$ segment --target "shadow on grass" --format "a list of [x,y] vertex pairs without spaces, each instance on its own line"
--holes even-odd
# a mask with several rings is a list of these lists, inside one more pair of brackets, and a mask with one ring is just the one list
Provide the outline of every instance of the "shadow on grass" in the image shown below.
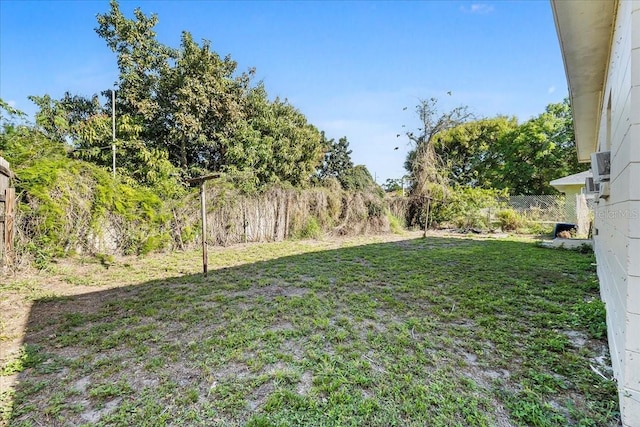
[[[432,237],[304,253],[276,258],[266,252],[256,255],[269,260],[211,271],[209,277],[186,275],[70,297],[37,300],[31,309],[13,402],[11,425],[421,425],[615,425],[617,414],[615,385],[593,372],[591,364],[606,372],[606,341],[596,323],[605,322],[589,255],[544,249],[529,243],[501,240],[475,240]],[[263,245],[263,251],[278,250],[280,244]]]

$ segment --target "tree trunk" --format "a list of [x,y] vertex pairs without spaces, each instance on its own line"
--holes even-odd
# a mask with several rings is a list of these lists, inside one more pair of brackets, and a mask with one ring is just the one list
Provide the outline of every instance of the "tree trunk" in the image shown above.
[[182,141],[180,147],[180,161],[182,168],[186,170],[188,166],[187,153],[187,145],[185,141]]

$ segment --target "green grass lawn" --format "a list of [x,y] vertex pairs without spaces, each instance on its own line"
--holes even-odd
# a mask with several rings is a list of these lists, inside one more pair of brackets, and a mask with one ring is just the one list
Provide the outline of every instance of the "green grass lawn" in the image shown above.
[[[419,238],[395,236],[316,242],[296,241],[217,248],[210,253],[210,275],[205,279],[198,273],[201,254],[194,252],[99,263],[65,262],[29,281],[17,279],[0,290],[32,301],[20,356],[6,361],[3,375],[19,373],[12,391],[4,393],[5,417],[9,425],[262,426],[566,426],[617,426],[618,413],[616,389],[609,370],[603,305],[599,300],[592,254],[540,248],[528,241],[505,239]],[[51,282],[83,290],[62,295]]]

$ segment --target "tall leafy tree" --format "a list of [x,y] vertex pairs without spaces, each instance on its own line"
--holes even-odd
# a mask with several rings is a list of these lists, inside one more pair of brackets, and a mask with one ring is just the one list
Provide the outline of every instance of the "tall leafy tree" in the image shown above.
[[160,44],[153,29],[159,20],[155,15],[147,16],[139,9],[134,11],[135,19],[127,19],[120,10],[116,1],[111,0],[109,13],[99,15],[97,33],[106,40],[108,46],[116,53],[119,70],[118,110],[131,116],[137,122],[142,124],[142,141],[167,150],[171,160],[185,170],[192,168],[196,170],[220,170],[225,153],[225,144],[231,137],[237,121],[241,119],[241,98],[249,80],[247,73],[235,77],[237,65],[229,56],[222,58],[211,48],[211,43],[205,40],[200,46],[188,32],[183,32],[180,49],[173,49]]
[[[190,33],[183,31],[180,47],[176,49],[158,43],[154,28],[158,21],[157,16],[145,14],[137,8],[132,19],[124,17],[116,0],[111,0],[108,13],[99,15],[96,31],[116,54],[119,71],[117,86],[117,146],[122,155],[118,165],[136,179],[147,182],[175,172],[168,166],[177,165],[184,175],[196,175],[211,171],[250,175],[254,187],[267,183],[286,182],[295,185],[306,185],[321,160],[321,144],[319,131],[308,122],[305,116],[285,100],[269,100],[263,85],[251,86],[253,70],[238,74],[236,62],[229,56],[221,57],[213,49],[210,41],[196,42]],[[40,108],[38,120],[42,128],[58,140],[71,143],[77,156],[106,166],[110,164],[110,152],[104,149],[111,145],[111,89],[101,93],[108,98],[102,106],[96,97],[88,99],[67,94],[62,100],[53,100],[48,96],[33,98]]]
[[[100,105],[96,95],[91,99],[66,93],[61,100],[54,100],[49,95],[29,97],[40,108],[35,117],[39,130],[52,140],[60,142],[73,157],[89,161],[107,168],[112,167],[112,149],[113,139],[111,114],[106,108]],[[162,148],[147,144],[141,138],[143,127],[128,114],[124,113],[118,115],[116,130],[118,137],[115,143],[117,148],[117,169],[121,177],[138,183],[153,184],[169,179],[178,172],[169,161],[167,151]]]
[[62,101],[55,100],[48,95],[42,96],[29,96],[29,99],[37,105],[39,109],[35,116],[36,122],[41,131],[45,132],[50,139],[63,142],[72,136],[72,130],[71,130],[67,111]]
[[508,188],[511,194],[549,194],[557,192],[548,184],[551,180],[582,171],[586,167],[577,162],[572,116],[569,102],[566,98],[563,102],[548,105],[543,113],[529,120],[507,134],[501,139],[500,150],[502,157],[499,173],[501,180],[494,181],[495,188]]
[[357,165],[346,171],[343,177],[341,183],[343,187],[348,190],[372,190],[382,194],[382,189],[378,185],[365,165]]
[[120,74],[118,84],[118,109],[152,122],[156,119],[160,109],[159,100],[160,80],[162,75],[177,58],[176,50],[163,45],[157,41],[154,28],[158,21],[158,17],[154,14],[147,16],[138,7],[134,12],[135,19],[127,19],[122,13],[116,0],[110,0],[110,12],[97,15],[98,26],[95,30],[99,36],[104,39],[111,50],[116,53],[118,66]]
[[340,138],[337,142],[333,139],[328,140],[322,132],[323,145],[325,148],[324,159],[317,171],[317,175],[318,179],[334,178],[338,181],[343,189],[350,190],[372,190],[378,192],[382,190],[377,184],[365,165],[354,165],[351,156],[352,150],[349,149],[349,143],[346,136]]
[[322,132],[323,145],[325,146],[325,152],[323,162],[318,170],[318,175],[320,179],[332,177],[339,180],[344,189],[345,181],[347,177],[352,171],[354,165],[350,156],[352,152],[349,148],[349,143],[346,136],[339,139],[337,142],[333,139],[328,140]]
[[494,118],[476,120],[467,122],[437,134],[434,138],[434,144],[436,152],[443,160],[446,165],[450,180],[459,185],[475,187],[494,188],[497,182],[503,181],[498,171],[502,168],[503,157],[500,152],[501,144],[505,137],[518,127],[517,119],[513,117],[498,116]]
[[64,142],[60,140],[50,138],[48,134],[44,132],[42,128],[36,127],[26,121],[26,114],[12,107],[0,98],[0,155],[10,162],[14,171],[20,171],[22,168],[31,166],[35,162],[43,158],[53,159],[66,156],[67,152]]
[[[305,116],[285,99],[270,100],[262,83],[252,86],[253,69],[239,74],[236,62],[229,56],[222,57],[214,51],[210,41],[196,42],[189,32],[183,32],[179,48],[167,47],[158,42],[154,28],[158,21],[157,15],[146,15],[138,8],[131,19],[124,16],[116,0],[111,0],[109,12],[98,16],[97,33],[116,55],[119,72],[116,93],[118,168],[125,175],[139,182],[151,183],[175,174],[177,166],[183,175],[191,176],[213,171],[246,177],[252,188],[271,183],[288,183],[295,186],[307,186],[322,159],[322,142],[320,132],[308,122]],[[76,156],[106,166],[111,165],[111,147],[112,88],[101,92],[106,101],[101,106],[97,95],[90,99],[68,94],[58,101],[46,96],[32,98],[40,108],[37,118],[40,129],[53,139],[69,145]]]
[[404,195],[404,179],[396,179],[388,178],[381,186],[385,192],[394,194],[399,195]]
[[210,42],[205,41],[199,46],[193,39],[190,33],[183,32],[181,45],[175,65],[162,71],[159,97],[160,101],[160,113],[157,119],[156,128],[160,133],[154,137],[167,147],[172,158],[184,169],[193,166],[208,170],[219,170],[223,169],[226,152],[236,130],[243,119],[242,99],[246,92],[250,78],[250,74],[243,74],[238,77],[233,77],[238,65],[229,56],[222,58],[212,49]]
[[567,99],[562,102],[548,105],[543,113],[519,125],[516,118],[498,117],[467,122],[436,135],[435,140],[435,149],[447,165],[449,176],[452,182],[460,185],[485,188],[506,189],[512,194],[548,194],[557,192],[548,184],[551,180],[585,170],[584,166],[578,164],[575,148],[571,110]]
[[321,160],[322,152],[321,133],[309,123],[304,115],[287,101],[277,98],[273,101],[269,101],[264,86],[260,84],[250,90],[244,104],[245,119],[233,135],[233,139],[229,140],[225,158],[226,165],[223,169],[229,171],[241,171],[254,174],[259,183],[269,183],[286,182],[295,186],[305,186],[309,183],[315,169]]

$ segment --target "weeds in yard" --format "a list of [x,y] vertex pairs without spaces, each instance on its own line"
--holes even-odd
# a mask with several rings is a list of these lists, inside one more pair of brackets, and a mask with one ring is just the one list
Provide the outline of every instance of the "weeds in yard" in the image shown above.
[[[594,255],[568,251],[549,251],[526,241],[441,238],[396,239],[386,243],[377,238],[314,243],[299,241],[236,247],[210,253],[210,275],[206,279],[197,274],[199,254],[187,253],[130,261],[112,260],[108,270],[98,264],[82,267],[101,272],[96,280],[107,287],[86,294],[34,301],[22,356],[3,367],[6,373],[20,372],[15,392],[3,398],[12,403],[5,416],[10,425],[30,425],[38,422],[80,425],[108,425],[391,426],[395,425],[468,426],[517,425],[549,426],[617,424],[616,384],[594,373],[591,368],[606,352],[604,313],[590,266]],[[69,264],[61,278],[79,276]]]

